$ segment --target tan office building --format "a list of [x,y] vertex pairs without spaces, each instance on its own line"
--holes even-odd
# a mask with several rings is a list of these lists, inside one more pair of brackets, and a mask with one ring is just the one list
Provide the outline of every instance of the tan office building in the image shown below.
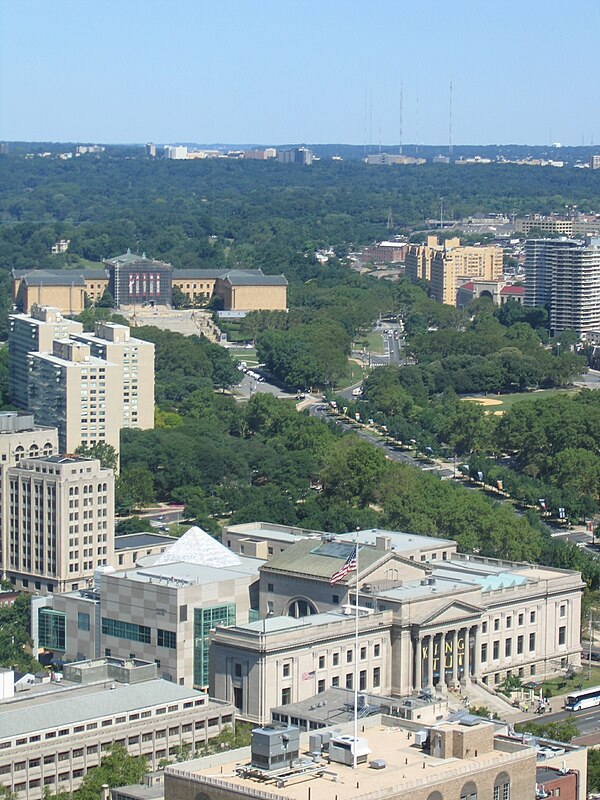
[[278,310],[287,311],[287,281],[283,275],[266,275],[259,269],[214,270],[206,269],[178,269],[173,271],[172,284],[185,294],[191,305],[205,305],[215,296],[222,300],[223,309],[229,311]]
[[0,534],[1,538],[0,555],[0,571],[3,581],[7,579],[7,566],[9,562],[9,521],[10,517],[8,484],[7,479],[9,467],[13,467],[26,458],[48,457],[58,453],[58,437],[56,428],[44,426],[35,425],[33,415],[26,413],[0,412]]
[[[116,365],[120,370],[122,378],[122,415],[120,427],[150,429],[154,427],[154,344],[132,337],[128,326],[107,322],[96,322],[94,335],[83,333],[72,336],[74,339],[89,345],[91,355]],[[118,402],[111,398],[110,403]]]
[[[193,753],[201,749],[206,742],[220,733],[225,725],[233,727],[235,720],[232,706],[208,698],[207,694],[157,679],[157,665],[135,659],[108,658],[65,665],[63,682],[37,685],[25,692],[14,695],[0,703],[0,782],[22,800],[40,800],[48,790],[54,793],[69,793],[78,789],[89,770],[100,765],[114,744],[122,746],[130,755],[146,757],[150,769],[158,769],[162,760],[176,760],[182,749]],[[47,621],[49,636],[54,623],[49,616]]]
[[[409,244],[405,258],[405,275],[414,283],[420,280],[425,280],[429,281],[431,277],[431,263],[434,255],[442,250],[442,245],[440,244],[437,236],[433,235],[427,237],[427,243],[423,245],[417,244]],[[457,247],[460,243],[459,237],[446,240],[446,247]]]
[[455,306],[457,299],[457,283],[459,278],[467,277],[495,281],[501,277],[503,272],[503,253],[502,248],[494,246],[453,246],[447,243],[443,248],[435,251],[431,260],[430,275],[431,294],[439,302]]
[[35,459],[26,458],[8,469],[3,485],[8,496],[2,498],[2,507],[7,509],[3,524],[5,560],[2,572],[19,588],[44,594],[84,588],[93,576],[95,568],[112,563],[114,556],[114,476],[112,470],[102,469],[98,460],[54,455]]
[[123,417],[123,374],[119,366],[92,355],[90,346],[76,340],[54,340],[51,352],[29,353],[29,400],[28,407],[40,424],[55,425],[58,429],[60,453],[72,453],[81,445],[89,446],[103,442],[119,450],[119,438]]
[[27,356],[33,352],[51,352],[54,339],[67,339],[72,335],[82,333],[84,327],[81,323],[65,318],[58,307],[33,305],[29,314],[16,314],[9,317],[10,326],[9,341],[9,390],[11,401],[22,409],[28,409],[29,387],[29,370]]

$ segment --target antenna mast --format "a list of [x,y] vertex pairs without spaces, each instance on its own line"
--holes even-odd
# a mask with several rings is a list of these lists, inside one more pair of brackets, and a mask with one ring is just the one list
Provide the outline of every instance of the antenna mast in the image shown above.
[[402,155],[403,149],[403,82],[401,82],[400,93],[400,117],[399,121],[400,125],[399,130],[399,154]]
[[452,126],[453,97],[453,84],[451,79],[449,90],[449,154],[452,155],[453,151]]

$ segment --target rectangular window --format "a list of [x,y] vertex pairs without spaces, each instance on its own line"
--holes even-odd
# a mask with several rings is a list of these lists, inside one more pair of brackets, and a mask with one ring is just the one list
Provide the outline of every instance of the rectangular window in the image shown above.
[[350,648],[346,653],[346,659],[347,663],[351,663],[353,658],[353,652]]
[[346,688],[348,689],[352,689],[353,687],[353,673],[347,673],[346,676]]
[[518,616],[518,625],[521,626],[524,624],[524,615],[523,613],[519,613]]
[[332,657],[332,660],[333,666],[338,666],[339,664],[339,653],[334,653]]
[[291,688],[283,688],[281,694],[281,705],[286,705],[291,703]]
[[494,631],[498,631],[500,628],[500,622],[499,618],[496,618],[494,621]]
[[164,630],[159,628],[157,631],[157,645],[160,646],[169,648],[176,649],[176,633],[172,631]]
[[509,629],[512,627],[512,616],[511,618],[510,616],[506,618],[506,628]]
[[379,688],[381,684],[381,668],[376,666],[373,670],[373,688]]
[[337,605],[339,604],[340,600],[339,601],[339,596],[338,594],[334,594],[333,596],[332,594],[332,604]]
[[90,631],[90,614],[82,612],[78,612],[78,629],[84,631]]
[[150,627],[137,624],[109,618],[102,618],[102,634],[112,636],[118,638],[150,644],[151,642],[151,631]]
[[323,679],[318,681],[318,693],[321,693],[325,691],[325,680]]
[[531,633],[529,636],[529,651],[531,652],[535,651],[535,637],[536,639],[535,633]]
[[487,633],[488,628],[488,624],[487,621],[483,621],[485,622],[482,622],[482,633]]
[[42,607],[38,609],[38,639],[40,647],[51,650],[64,652],[66,648],[66,614],[47,607]]
[[524,644],[524,639],[523,635],[519,635],[517,638],[517,652],[518,656],[523,654]]
[[361,660],[365,660],[367,656],[367,648],[365,647],[361,647],[360,650],[360,658]]
[[561,626],[559,627],[558,636],[558,644],[561,645],[565,645],[566,643],[566,626]]
[[236,624],[236,604],[225,604],[219,606],[195,608],[194,613],[193,639],[194,643],[193,660],[193,686],[202,687],[208,686],[209,674],[209,633],[218,626],[225,627]]
[[367,687],[367,674],[366,670],[361,670],[359,674],[359,691],[365,691]]
[[318,668],[320,669],[324,669],[325,667],[325,656],[319,656],[318,663]]
[[508,637],[505,641],[505,657],[510,657],[512,654],[512,639]]
[[493,642],[493,660],[498,660],[499,658],[499,641],[497,640]]
[[282,674],[284,678],[290,676],[290,663],[284,663],[283,666],[282,670]]
[[536,619],[536,614],[535,610],[530,612],[530,623],[535,623]]
[[561,604],[560,609],[560,617],[565,617],[566,615],[566,604]]
[[488,647],[486,642],[481,645],[481,661],[483,662],[487,662]]

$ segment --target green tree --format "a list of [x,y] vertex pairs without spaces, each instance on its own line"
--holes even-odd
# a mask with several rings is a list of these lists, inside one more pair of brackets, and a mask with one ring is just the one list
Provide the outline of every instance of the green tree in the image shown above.
[[75,454],[90,458],[97,459],[100,461],[102,467],[106,469],[111,469],[116,472],[118,465],[118,455],[116,449],[111,445],[105,442],[98,442],[89,446],[82,444],[75,449]]
[[137,784],[141,782],[148,768],[146,757],[132,757],[123,746],[113,744],[108,755],[103,758],[99,766],[89,770],[85,776],[80,787],[76,792],[77,800],[99,800],[102,785],[106,784],[111,788],[124,785]]
[[172,290],[171,305],[176,309],[184,308],[189,306],[189,300],[187,295],[181,290],[179,286],[173,285]]

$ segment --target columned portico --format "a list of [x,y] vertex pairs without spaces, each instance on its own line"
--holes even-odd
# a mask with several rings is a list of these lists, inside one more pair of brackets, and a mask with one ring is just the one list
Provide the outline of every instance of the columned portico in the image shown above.
[[417,690],[427,687],[440,690],[447,686],[454,688],[469,681],[472,675],[478,676],[480,668],[480,653],[479,626],[470,624],[447,626],[442,630],[417,630],[412,637],[413,653],[413,688]]

